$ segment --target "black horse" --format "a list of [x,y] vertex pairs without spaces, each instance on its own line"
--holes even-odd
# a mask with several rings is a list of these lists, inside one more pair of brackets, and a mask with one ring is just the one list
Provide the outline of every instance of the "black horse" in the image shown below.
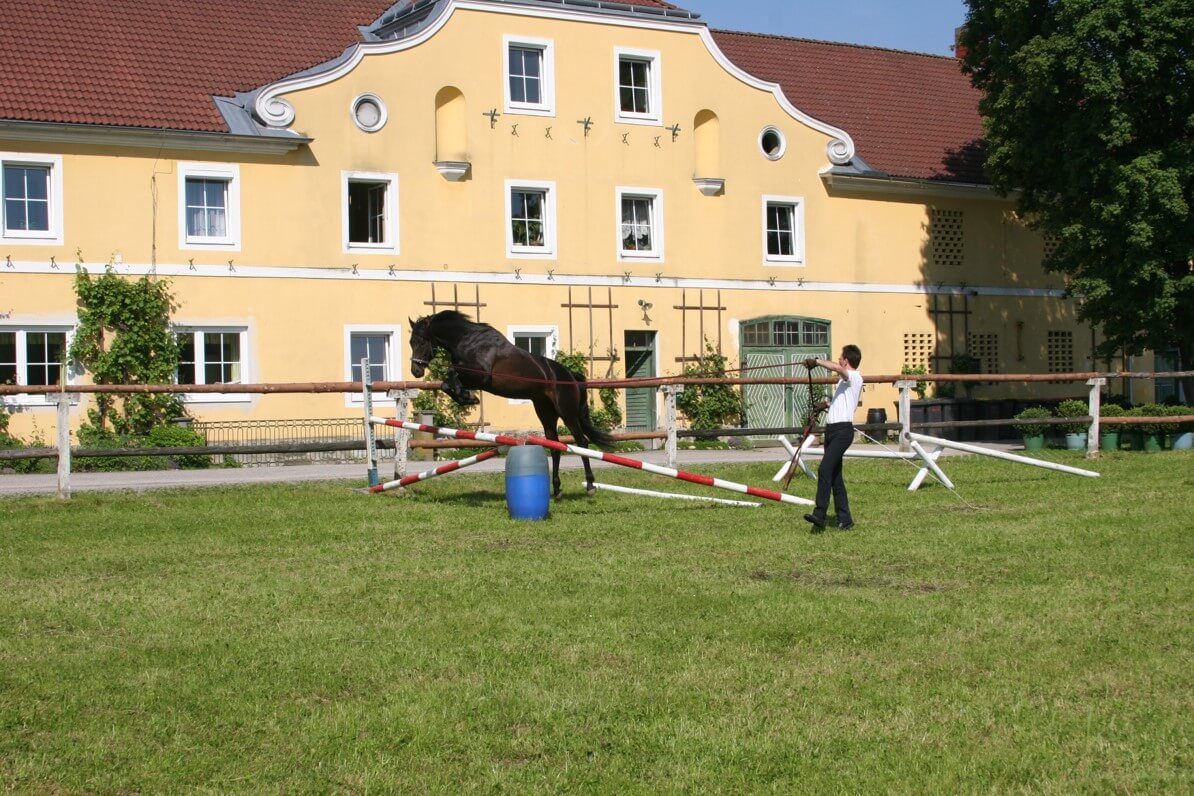
[[[531,353],[512,344],[497,330],[486,324],[474,322],[462,313],[446,310],[411,321],[411,372],[421,379],[438,346],[448,351],[452,364],[443,381],[443,391],[459,405],[474,405],[480,401],[469,391],[482,390],[506,398],[530,400],[548,439],[558,440],[557,421],[563,420],[579,446],[587,446],[591,441],[604,448],[612,448],[615,440],[592,423],[587,402],[585,377],[568,369],[555,360]],[[553,494],[558,499],[562,493],[559,475],[560,452],[553,450]],[[588,495],[595,494],[594,479],[588,458],[583,458]]]

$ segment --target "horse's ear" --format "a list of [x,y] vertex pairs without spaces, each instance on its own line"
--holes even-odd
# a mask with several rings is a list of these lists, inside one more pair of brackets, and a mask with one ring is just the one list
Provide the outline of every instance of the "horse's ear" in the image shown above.
[[412,330],[415,324],[415,321],[409,318],[409,315],[408,318],[408,323]]

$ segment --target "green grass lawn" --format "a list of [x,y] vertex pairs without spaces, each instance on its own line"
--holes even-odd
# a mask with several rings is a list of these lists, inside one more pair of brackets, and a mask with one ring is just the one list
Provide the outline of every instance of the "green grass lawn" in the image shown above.
[[[574,471],[547,523],[509,521],[499,475],[454,475],[415,486],[406,497],[355,495],[345,483],[78,496],[67,504],[41,498],[0,501],[0,788],[22,792],[630,791],[819,792],[1191,792],[1194,718],[1194,522],[1194,455],[1176,453],[1107,455],[1094,465],[1105,477],[1086,479],[990,460],[945,460],[961,498],[936,485],[906,493],[913,469],[901,462],[847,462],[857,529],[810,534],[798,507],[731,508],[603,493],[585,499]],[[722,477],[768,487],[775,464],[716,468]],[[665,479],[619,470],[601,480],[667,490],[686,488]],[[1048,457],[1082,466],[1079,456],[1052,451]],[[811,482],[793,481],[794,493],[811,495]]]

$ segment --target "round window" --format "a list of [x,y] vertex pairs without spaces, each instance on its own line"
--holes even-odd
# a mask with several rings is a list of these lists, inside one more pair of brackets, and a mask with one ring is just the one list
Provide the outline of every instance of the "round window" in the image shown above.
[[759,143],[761,150],[766,157],[771,160],[777,160],[783,156],[786,149],[786,142],[782,133],[776,127],[767,127],[761,133],[759,139]]
[[361,129],[367,132],[375,132],[385,125],[387,117],[386,107],[378,96],[371,94],[364,94],[354,100],[351,111],[352,117],[356,125]]

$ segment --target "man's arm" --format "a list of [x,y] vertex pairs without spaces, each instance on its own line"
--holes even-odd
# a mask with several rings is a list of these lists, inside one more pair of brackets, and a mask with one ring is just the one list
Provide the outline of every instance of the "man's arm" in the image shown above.
[[846,376],[846,369],[837,363],[833,361],[810,357],[804,360],[804,365],[810,370],[815,367],[819,366],[832,371],[842,376]]

